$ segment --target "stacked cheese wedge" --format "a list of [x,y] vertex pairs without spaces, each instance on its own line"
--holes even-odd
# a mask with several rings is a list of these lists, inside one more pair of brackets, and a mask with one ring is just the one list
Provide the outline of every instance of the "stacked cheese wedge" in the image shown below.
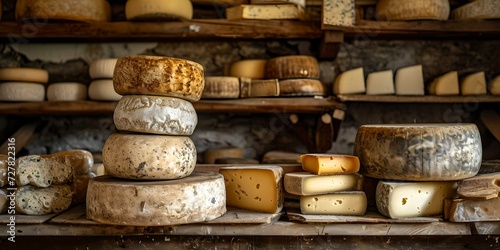
[[299,19],[303,20],[307,18],[305,11],[305,0],[251,0],[250,3],[252,4],[242,4],[234,7],[226,8],[226,17],[228,20],[251,19],[269,20],[276,19],[280,20],[293,19]]
[[[481,71],[466,75],[459,81],[458,71],[451,71],[439,77],[432,81],[428,88],[431,95],[456,95],[471,96],[486,95],[488,92],[488,88],[485,73],[484,71]],[[500,95],[500,77],[498,76],[492,80],[489,89],[490,94],[495,95]]]
[[42,69],[32,68],[0,68],[0,101],[12,101],[35,102],[45,101],[45,85],[48,83],[49,77],[48,71]]
[[96,60],[90,63],[89,68],[89,74],[92,80],[88,89],[88,95],[91,100],[104,101],[118,101],[122,96],[120,95],[114,90],[112,78],[117,59],[111,58],[106,59],[102,59]]
[[204,85],[204,71],[201,65],[191,61],[174,58],[153,56],[131,56],[118,59],[113,73],[113,83],[115,91],[123,96],[117,105],[114,114],[114,123],[120,133],[112,134],[103,146],[103,162],[106,173],[110,175],[97,177],[90,182],[87,199],[87,215],[90,219],[104,223],[120,225],[153,226],[192,223],[212,220],[226,213],[226,199],[223,178],[221,174],[193,172],[196,162],[197,153],[194,143],[189,137],[193,132],[197,123],[197,115],[190,101],[199,101]]

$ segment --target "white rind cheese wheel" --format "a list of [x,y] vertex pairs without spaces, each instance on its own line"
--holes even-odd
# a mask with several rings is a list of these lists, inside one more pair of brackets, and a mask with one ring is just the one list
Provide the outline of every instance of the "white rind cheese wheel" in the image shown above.
[[194,169],[196,163],[197,155],[195,146],[192,140],[186,136],[165,136],[138,134],[127,134],[117,133],[109,136],[103,147],[103,163],[107,174],[118,178],[148,180],[166,180],[183,178],[190,175]]
[[107,0],[88,0],[84,1],[78,0],[42,0],[44,1],[36,0],[18,0],[16,6],[16,20],[29,19],[36,19],[41,20],[45,19],[60,20],[66,20],[86,22],[103,22],[110,21],[111,17],[111,9]]
[[290,79],[284,80],[279,81],[280,96],[322,96],[327,95],[327,89],[324,84],[320,81],[315,79]]
[[247,59],[249,60],[244,60],[238,61],[232,64],[230,67],[229,75],[232,76],[237,77],[241,77],[255,79],[263,79],[265,76],[265,69],[267,61],[268,60],[262,59]]
[[238,158],[243,159],[243,150],[240,148],[235,148],[237,147],[233,148],[229,148],[213,149],[209,149],[204,152],[204,163],[207,164],[214,164],[217,159],[228,158]]
[[497,0],[476,0],[468,4],[462,6],[452,11],[451,15],[451,19],[469,20],[474,19],[500,19],[500,2]]
[[205,87],[202,94],[201,99],[237,99],[240,95],[240,82],[238,77],[222,76],[214,76],[212,77],[205,77]]
[[126,95],[121,98],[116,107],[114,113],[114,124],[118,130],[133,132],[170,135],[191,135],[196,127],[198,120],[196,112],[192,104],[188,101],[177,98],[157,96],[135,95]]
[[90,63],[89,68],[89,74],[92,79],[112,79],[114,70],[117,60],[118,59],[111,58],[109,59],[102,59],[96,60]]
[[35,102],[39,102],[44,101],[45,97],[45,87],[43,84],[37,83],[13,82],[6,82],[4,83],[0,83],[0,101],[16,101]]
[[492,80],[490,88],[490,93],[493,95],[500,95],[500,75],[498,76],[497,76]]
[[316,58],[310,56],[298,55],[293,55],[291,56],[285,56],[273,58],[267,61],[266,68],[265,77],[269,79],[293,79],[300,78],[298,79],[309,78],[318,79],[320,72],[319,65]]
[[47,91],[47,101],[72,101],[83,100],[87,99],[87,87],[85,84],[73,82],[63,82],[59,83],[53,83],[48,86]]
[[158,226],[184,224],[209,221],[224,215],[226,211],[226,198],[224,182],[222,175],[210,172],[194,172],[189,176],[180,180],[139,182],[116,179],[109,176],[102,176],[91,179],[88,189],[87,200],[87,218],[102,223],[108,224],[132,226]]
[[192,4],[190,0],[177,0],[173,1],[157,0],[127,0],[125,7],[125,13],[127,20],[160,20],[183,19],[192,19],[193,15],[193,9]]
[[106,101],[119,101],[122,97],[122,95],[118,94],[114,89],[113,84],[113,80],[109,79],[105,79],[107,80],[95,80],[90,83],[88,90],[88,95],[91,100]]
[[379,0],[377,3],[376,12],[377,18],[381,20],[395,21],[398,20],[447,20],[450,13],[450,5],[448,0],[420,0],[416,1],[414,0]]
[[43,69],[31,68],[0,68],[0,81],[26,82],[37,83],[47,83],[49,78],[49,72]]
[[478,173],[481,163],[482,151],[480,134],[475,124],[396,124],[394,125],[363,125],[359,128],[356,136],[354,154],[359,157],[361,164],[360,174],[379,179],[394,180],[423,181],[443,181],[464,179],[474,176]]
[[114,89],[118,94],[127,95],[141,94],[148,95],[155,95],[175,97],[185,99],[191,101],[199,101],[204,87],[204,73],[203,66],[197,63],[186,60],[174,58],[155,56],[128,56],[119,58],[115,67],[113,78]]

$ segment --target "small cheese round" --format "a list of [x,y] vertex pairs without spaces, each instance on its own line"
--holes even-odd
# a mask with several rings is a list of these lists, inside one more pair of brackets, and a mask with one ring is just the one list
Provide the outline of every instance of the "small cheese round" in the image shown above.
[[37,83],[47,83],[49,78],[49,74],[47,70],[34,68],[0,68],[0,81],[26,82]]
[[103,147],[103,163],[107,174],[120,178],[147,180],[165,180],[183,178],[191,174],[195,167],[197,156],[195,145],[189,137],[185,136],[164,136],[140,134],[134,134],[116,133],[109,136]]
[[133,132],[170,135],[190,135],[193,133],[198,121],[196,112],[192,104],[188,101],[177,98],[157,96],[137,95],[126,95],[121,98],[116,107],[114,113],[114,124],[118,130]]
[[0,84],[0,101],[9,101],[32,102],[39,102],[44,101],[45,97],[45,85],[38,83],[14,82],[5,82]]
[[147,20],[154,20],[156,21],[161,20],[184,19],[192,19],[193,15],[193,9],[192,4],[190,0],[167,0],[169,1],[161,0],[127,0],[125,7],[125,13],[127,20],[138,20],[142,21]]
[[87,99],[87,87],[85,84],[73,82],[63,82],[59,83],[53,83],[48,86],[47,91],[47,101],[72,101],[83,100]]
[[161,226],[193,223],[209,221],[224,215],[226,211],[226,196],[224,179],[221,174],[210,172],[193,172],[190,176],[177,180],[139,182],[116,179],[109,176],[101,176],[91,179],[88,189],[87,200],[87,218],[102,223],[108,224],[132,226]]
[[205,87],[202,94],[201,99],[234,99],[239,98],[240,94],[240,83],[239,78],[235,77],[225,76],[215,76],[211,77],[205,77]]
[[206,150],[204,153],[204,163],[207,164],[214,164],[217,159],[224,158],[243,158],[243,151],[241,148],[233,147],[228,147],[230,148],[210,149]]
[[229,76],[238,77],[242,77],[256,79],[263,79],[265,76],[265,69],[267,61],[266,59],[250,59],[246,60],[243,60],[235,62],[230,66],[229,75]]
[[380,179],[393,180],[424,181],[443,181],[460,180],[474,176],[478,173],[481,163],[482,153],[481,140],[478,128],[473,124],[395,124],[393,125],[363,125],[359,128],[356,136],[354,154],[358,156],[361,164],[360,173],[367,176]]
[[111,79],[107,79],[105,80],[95,80],[90,83],[88,90],[88,95],[91,100],[106,101],[119,101],[122,97],[122,95],[118,94],[114,89],[113,84],[113,80]]
[[391,21],[402,20],[447,20],[450,14],[450,5],[448,0],[417,0],[419,1],[411,0],[378,0],[376,8],[376,14],[378,19]]
[[29,19],[33,19],[42,20],[46,19],[57,20],[67,20],[85,22],[103,22],[110,21],[111,17],[111,7],[107,0],[63,0],[65,1],[57,0],[17,0],[16,9],[16,20]]
[[139,94],[177,97],[191,101],[199,101],[204,87],[204,73],[203,66],[197,63],[186,60],[174,58],[155,56],[128,56],[119,58],[115,67],[113,78],[113,82],[115,90],[118,94],[127,95]]
[[286,80],[279,80],[280,92],[280,96],[323,96],[327,95],[327,89],[324,84],[320,81],[315,79],[290,79]]
[[320,75],[320,71],[318,62],[315,58],[311,56],[299,55],[294,55],[290,56],[284,56],[273,58],[268,61],[266,65],[265,77],[269,79],[282,79],[309,78],[318,79]]
[[89,74],[92,79],[112,79],[114,70],[117,60],[118,59],[110,58],[108,59],[102,59],[96,60],[90,63],[89,68]]

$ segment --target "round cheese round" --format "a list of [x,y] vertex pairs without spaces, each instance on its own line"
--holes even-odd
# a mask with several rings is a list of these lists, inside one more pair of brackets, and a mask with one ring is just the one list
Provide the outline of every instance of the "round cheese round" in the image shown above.
[[239,78],[235,77],[225,76],[215,76],[211,77],[205,77],[205,87],[202,94],[201,99],[234,99],[239,98],[240,94],[240,83]]
[[294,55],[290,56],[285,56],[273,58],[268,61],[266,65],[265,78],[272,79],[291,79],[300,78],[298,79],[309,78],[318,79],[320,75],[320,71],[318,62],[315,58],[311,56],[299,55]]
[[185,136],[164,136],[140,134],[134,134],[116,133],[109,136],[103,147],[103,162],[106,173],[115,177],[129,179],[152,180],[166,180],[183,178],[191,174],[195,167],[197,156],[195,145],[189,137]]
[[92,79],[112,79],[114,70],[117,60],[118,59],[110,58],[108,59],[102,59],[96,60],[90,63],[89,68],[89,74]]
[[448,0],[421,0],[417,1],[411,0],[378,0],[376,8],[376,14],[378,19],[391,21],[402,20],[447,20],[450,14],[450,5]]
[[320,80],[313,79],[290,79],[284,80],[279,81],[280,92],[280,96],[322,96],[327,95],[327,89]]
[[356,137],[354,154],[359,157],[361,165],[360,173],[367,176],[380,179],[393,180],[428,181],[460,180],[474,176],[478,173],[481,164],[482,152],[480,134],[475,124],[397,124],[395,125],[364,125],[359,128]]
[[0,101],[9,101],[32,102],[39,102],[44,101],[45,97],[45,85],[38,83],[14,82],[5,82],[0,84]]
[[95,80],[90,83],[88,90],[88,95],[91,100],[106,101],[116,101],[120,100],[122,96],[115,91],[113,85],[113,80],[109,79],[105,79],[107,80]]
[[49,76],[49,72],[43,69],[31,68],[0,68],[0,81],[26,82],[37,83],[47,83]]
[[116,179],[109,176],[101,176],[91,179],[88,189],[87,200],[87,218],[102,223],[108,224],[132,226],[161,226],[193,223],[209,221],[224,215],[226,211],[226,199],[224,179],[221,174],[210,172],[194,172],[189,176],[180,180],[138,182],[134,181]]
[[85,22],[103,22],[110,21],[111,17],[111,11],[110,4],[105,0],[63,0],[65,1],[57,0],[18,0],[16,6],[16,20],[28,19],[47,20],[45,19],[58,20],[67,20]]
[[249,60],[244,60],[238,61],[234,63],[230,66],[229,75],[229,76],[238,77],[242,77],[256,79],[263,79],[265,76],[265,69],[267,61],[266,59],[247,59]]
[[119,58],[115,67],[113,78],[114,89],[118,94],[127,95],[139,94],[150,95],[170,96],[185,99],[191,101],[199,101],[204,87],[204,73],[203,66],[197,63],[186,60],[174,58],[155,56],[128,56]]
[[154,20],[156,21],[161,20],[184,19],[192,19],[193,15],[193,9],[192,4],[190,0],[177,0],[173,1],[171,0],[167,1],[163,0],[127,0],[125,7],[125,13],[127,20],[138,20],[142,21],[147,20]]
[[207,164],[214,164],[217,159],[224,158],[238,158],[242,159],[243,157],[243,150],[240,148],[233,147],[229,148],[211,149],[206,150],[204,153],[204,163]]
[[87,87],[85,84],[73,82],[63,82],[59,83],[53,83],[48,86],[47,91],[47,101],[72,101],[83,100],[87,99]]
[[118,130],[143,133],[174,135],[191,135],[196,127],[198,121],[196,112],[192,104],[188,101],[177,98],[157,96],[137,95],[126,95],[121,98],[116,107],[114,113],[114,124]]

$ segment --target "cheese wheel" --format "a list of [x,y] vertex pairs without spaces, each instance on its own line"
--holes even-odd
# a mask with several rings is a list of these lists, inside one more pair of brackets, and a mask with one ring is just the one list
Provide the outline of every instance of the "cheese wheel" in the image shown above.
[[107,174],[120,178],[147,180],[163,180],[183,178],[190,175],[194,169],[196,163],[197,155],[195,146],[192,140],[186,136],[164,136],[137,134],[132,134],[116,133],[109,136],[103,147],[103,163]]
[[198,121],[196,112],[192,104],[185,100],[170,97],[139,95],[126,95],[121,98],[116,107],[114,113],[114,124],[118,130],[143,133],[174,135],[191,135],[196,127]]
[[36,19],[41,20],[45,19],[60,20],[66,20],[86,22],[103,22],[110,21],[111,17],[111,9],[107,0],[88,0],[84,1],[78,0],[42,0],[44,1],[36,0],[18,0],[16,6],[16,20],[29,19]]
[[207,164],[214,164],[217,159],[222,158],[243,158],[243,151],[241,148],[231,147],[232,148],[211,149],[206,150],[204,153],[204,163]]
[[122,95],[118,94],[114,89],[113,84],[113,80],[109,79],[105,79],[107,80],[95,80],[91,82],[88,88],[88,95],[91,100],[106,101],[117,101],[121,99]]
[[279,81],[280,96],[322,96],[327,95],[327,90],[325,86],[321,81],[313,79],[290,79],[284,80]]
[[380,179],[395,180],[424,181],[440,181],[465,179],[476,175],[479,170],[481,163],[482,151],[480,135],[477,127],[473,124],[397,124],[393,125],[361,125],[356,136],[354,153],[360,158],[361,166],[360,173],[367,176]]
[[127,0],[125,7],[125,13],[127,20],[138,20],[142,21],[147,20],[152,20],[156,21],[161,20],[184,19],[192,19],[193,15],[193,9],[192,4],[190,0],[171,0],[167,1],[163,0]]
[[31,68],[0,68],[0,81],[26,82],[39,83],[47,83],[49,76],[49,72],[43,69]]
[[413,0],[378,0],[376,8],[376,14],[378,19],[383,20],[422,20],[447,20],[450,13],[450,5],[448,0],[421,0],[417,1]]
[[244,60],[238,61],[232,64],[230,67],[229,75],[232,76],[236,77],[240,77],[256,79],[263,79],[265,76],[265,69],[267,61],[266,59],[247,59],[249,60]]
[[83,100],[87,99],[87,87],[85,84],[73,82],[63,82],[59,83],[53,83],[48,86],[47,91],[47,101],[72,101]]
[[497,0],[476,0],[453,10],[451,14],[451,19],[469,20],[480,19],[500,19],[500,2]]
[[45,85],[38,83],[14,82],[6,82],[4,83],[0,83],[0,101],[14,101],[35,102],[39,102],[44,101],[45,97]]
[[311,78],[315,79],[319,78],[320,71],[318,62],[315,57],[300,55],[294,55],[290,56],[285,56],[273,58],[269,60],[266,65],[265,78],[274,79],[283,79],[306,78]]
[[127,95],[139,94],[177,97],[191,101],[199,101],[204,87],[204,73],[203,66],[197,63],[186,60],[174,58],[155,56],[128,56],[119,58],[115,67],[113,78],[114,89],[118,94]]
[[350,155],[324,154],[304,154],[300,157],[302,164],[302,168],[306,171],[313,174],[318,175],[346,174],[349,174],[358,172],[360,168],[360,162],[358,157]]
[[223,76],[215,76],[211,77],[205,77],[205,87],[202,94],[201,99],[237,99],[240,95],[240,83],[239,78],[235,77]]
[[90,63],[89,68],[89,74],[92,79],[112,79],[114,70],[117,61],[118,60],[114,58],[111,58],[107,59],[102,59],[96,60]]
[[226,9],[226,16],[227,20],[255,19],[260,20],[276,20],[299,19],[304,20],[308,18],[303,7],[299,5],[289,4],[258,5],[247,5],[243,4],[238,6],[231,7]]
[[229,6],[233,6],[243,4],[245,4],[249,2],[248,0],[191,0],[192,3],[196,5],[209,5],[213,6],[216,5]]
[[226,211],[226,196],[223,175],[211,172],[193,172],[189,177],[178,180],[138,182],[116,179],[109,176],[100,176],[92,179],[89,184],[87,199],[87,218],[101,223],[132,226],[158,226],[182,224],[210,221],[223,215]]

